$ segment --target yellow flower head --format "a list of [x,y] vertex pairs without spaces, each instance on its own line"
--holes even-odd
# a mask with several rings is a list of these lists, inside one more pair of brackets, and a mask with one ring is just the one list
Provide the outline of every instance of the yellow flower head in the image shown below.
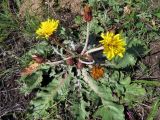
[[103,52],[106,56],[108,59],[109,60],[110,60],[116,56],[119,55],[117,56],[123,57],[123,55],[126,49],[125,48],[126,44],[123,38],[121,38],[120,34],[115,34],[112,32],[106,32],[108,33],[103,33],[102,32],[101,37],[104,39],[99,42],[103,45],[104,49]]
[[41,22],[40,26],[36,31],[36,33],[38,36],[39,37],[47,38],[48,40],[49,36],[51,36],[53,33],[54,32],[56,31],[59,24],[59,20],[49,19],[47,21]]

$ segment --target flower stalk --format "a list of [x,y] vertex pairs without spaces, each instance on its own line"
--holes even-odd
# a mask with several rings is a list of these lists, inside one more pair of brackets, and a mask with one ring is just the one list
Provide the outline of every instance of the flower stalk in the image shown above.
[[81,55],[83,55],[87,49],[89,40],[90,28],[90,24],[91,23],[87,22],[87,26],[86,39],[85,45],[81,53]]
[[103,50],[104,48],[102,45],[101,47],[95,48],[89,50],[84,54],[89,54],[99,51]]
[[45,63],[52,66],[56,66],[55,65],[63,63],[67,60],[71,59],[71,57],[66,57],[68,58],[65,58],[62,60],[57,61],[53,62],[49,61]]

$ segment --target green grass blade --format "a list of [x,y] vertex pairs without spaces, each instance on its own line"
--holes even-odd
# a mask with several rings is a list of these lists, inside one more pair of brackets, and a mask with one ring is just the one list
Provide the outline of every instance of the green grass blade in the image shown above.
[[148,116],[147,120],[154,120],[155,117],[157,113],[160,103],[160,98],[158,98],[152,105],[151,111]]

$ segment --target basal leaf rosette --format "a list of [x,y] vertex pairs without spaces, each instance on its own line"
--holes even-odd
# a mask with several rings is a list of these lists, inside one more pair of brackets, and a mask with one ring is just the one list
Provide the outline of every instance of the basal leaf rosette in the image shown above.
[[100,42],[103,46],[104,48],[103,52],[106,56],[108,60],[112,60],[114,57],[118,56],[123,57],[124,54],[126,50],[125,45],[126,47],[126,43],[125,41],[121,36],[120,34],[116,34],[112,32],[108,32],[106,33],[102,33],[101,36],[103,39],[104,40],[100,40]]
[[52,19],[48,19],[45,21],[41,22],[40,26],[36,31],[37,37],[39,38],[40,37],[48,39],[57,29],[59,24],[59,20]]

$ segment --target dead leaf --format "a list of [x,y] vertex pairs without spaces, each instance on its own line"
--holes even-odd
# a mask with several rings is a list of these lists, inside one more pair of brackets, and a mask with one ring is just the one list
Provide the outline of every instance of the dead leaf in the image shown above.
[[43,63],[45,61],[43,57],[39,55],[32,55],[32,59],[37,63]]
[[132,13],[131,12],[131,7],[128,5],[124,7],[124,11],[123,9],[125,15]]
[[95,79],[96,80],[97,80],[102,77],[103,77],[104,73],[104,68],[98,65],[95,65],[95,67],[94,65],[90,71],[90,73],[91,77]]
[[152,26],[155,26],[156,24],[155,20],[153,18],[151,22]]
[[36,71],[40,64],[35,62],[35,63],[32,64],[22,70],[21,75],[21,76],[28,75],[32,74],[35,70]]

